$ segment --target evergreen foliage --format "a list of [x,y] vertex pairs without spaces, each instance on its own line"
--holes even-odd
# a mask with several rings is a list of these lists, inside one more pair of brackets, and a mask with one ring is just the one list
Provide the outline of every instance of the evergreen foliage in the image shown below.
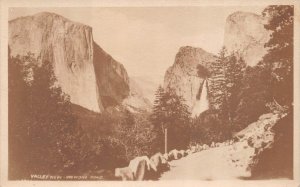
[[157,134],[157,145],[160,149],[160,151],[164,151],[164,135],[165,129],[168,129],[168,150],[177,149],[184,149],[188,146],[190,137],[189,133],[190,121],[190,113],[188,107],[185,103],[184,99],[180,96],[179,96],[172,90],[165,91],[160,85],[156,93],[156,98],[154,103],[153,112],[150,117],[150,119],[154,126],[155,131]]
[[263,12],[263,15],[269,18],[269,22],[265,26],[266,29],[272,32],[270,40],[265,44],[265,47],[268,47],[268,53],[264,56],[263,60],[260,65],[269,70],[271,73],[270,79],[272,96],[279,104],[284,105],[290,106],[293,102],[293,43],[294,13],[294,9],[292,5],[286,5],[282,6],[276,5],[267,7]]
[[56,78],[53,75],[53,68],[49,62],[45,62],[39,66],[33,55],[29,53],[23,57],[9,57],[9,143],[10,147],[9,156],[11,165],[10,170],[15,176],[11,177],[21,177],[28,176],[33,173],[54,174],[54,173],[71,172],[76,166],[77,158],[75,153],[78,145],[77,139],[79,135],[75,118],[71,112],[71,105],[69,97],[63,93],[59,87],[55,85]]

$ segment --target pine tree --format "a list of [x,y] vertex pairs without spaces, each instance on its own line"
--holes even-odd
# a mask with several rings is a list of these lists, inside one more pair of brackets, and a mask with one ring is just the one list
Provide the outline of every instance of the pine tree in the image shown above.
[[[72,115],[70,97],[62,92],[61,88],[57,85],[57,81],[54,75],[53,68],[51,62],[45,61],[39,66],[35,66],[33,69],[33,80],[31,81],[30,98],[30,109],[31,127],[29,130],[30,135],[36,140],[31,143],[33,143],[32,147],[46,147],[44,150],[35,151],[36,155],[31,155],[36,158],[37,165],[43,163],[48,167],[51,172],[57,170],[62,172],[71,169],[75,164],[73,159],[75,155],[73,152],[78,143],[75,137],[76,121],[75,117]],[[42,158],[38,158],[41,154],[47,155]],[[64,168],[58,165],[63,163]]]
[[165,118],[165,105],[166,105],[164,96],[165,94],[164,88],[160,85],[157,90],[155,94],[155,98],[153,108],[153,115],[151,115],[151,120],[155,126],[156,129],[160,129],[160,127],[162,131],[164,130],[165,126],[164,127],[166,119]]
[[156,130],[157,136],[157,145],[162,152],[164,143],[164,135],[165,129],[168,129],[168,150],[175,148],[177,149],[186,147],[189,143],[189,133],[190,117],[190,113],[188,107],[185,103],[184,99],[176,94],[173,90],[169,89],[166,93],[160,85],[156,93],[156,98],[154,103],[153,112],[150,119]]
[[[227,134],[226,131],[231,131],[234,122],[233,121],[236,115],[236,111],[239,103],[240,102],[239,97],[240,92],[242,83],[241,83],[246,65],[242,58],[237,58],[233,51],[229,56],[225,47],[223,47],[220,51],[218,55],[217,60],[213,62],[211,67],[212,69],[211,74],[209,78],[209,95],[211,107],[210,107],[212,111],[207,112],[207,115],[217,116],[218,120],[213,120],[217,123],[221,122],[222,124],[223,133]],[[204,119],[200,119],[197,121],[202,121],[206,118],[203,114],[202,117]],[[209,116],[206,117],[209,118]]]
[[155,147],[159,148],[158,149],[158,151],[163,151],[164,143],[164,133],[166,121],[165,112],[165,108],[166,102],[165,104],[164,96],[165,92],[162,86],[160,85],[157,90],[155,94],[155,98],[153,108],[152,114],[150,116],[150,120],[154,127],[153,129],[154,129],[156,136]]
[[18,57],[10,57],[10,50],[9,48],[8,59],[8,111],[8,138],[9,148],[8,152],[9,156],[9,179],[23,178],[25,173],[29,173],[28,169],[29,161],[30,161],[27,155],[27,146],[31,139],[27,136],[28,132],[28,128],[27,124],[28,118],[28,105],[29,107],[28,99],[28,95],[30,87],[25,81],[25,77],[28,77],[29,72],[24,66],[24,62]]
[[236,57],[234,53],[231,53],[226,59],[224,63],[224,68],[225,74],[224,72],[225,78],[225,97],[227,114],[230,125],[233,125],[233,119],[236,115],[235,112],[239,103],[239,99],[238,96],[241,90],[243,76],[246,65],[244,61],[240,56],[240,58]]
[[[79,161],[76,152],[79,150],[80,130],[77,125],[76,120],[72,113],[71,108],[70,97],[62,92],[61,88],[56,83],[56,79],[53,72],[53,68],[51,63],[46,61],[40,64],[31,53],[22,57],[9,57],[10,75],[9,86],[10,94],[9,96],[10,100],[9,107],[11,107],[9,120],[10,126],[9,136],[12,143],[10,148],[10,152],[13,158],[18,156],[18,151],[21,151],[21,159],[11,161],[15,167],[11,169],[10,178],[26,179],[33,173],[41,174],[45,173],[50,174],[59,174],[71,172],[75,172],[75,168]],[[14,105],[19,106],[22,110],[17,109]],[[22,98],[25,100],[16,99],[11,97]],[[22,119],[17,121],[13,118]],[[11,140],[16,138],[17,140]]]
[[174,90],[169,90],[164,96],[164,98],[166,102],[166,127],[168,130],[168,144],[169,149],[174,149],[172,148],[181,149],[185,149],[188,144],[189,144],[190,140],[190,117],[191,115],[189,111],[188,107],[185,103],[185,101],[182,96],[178,96],[175,92]]
[[294,18],[294,7],[291,5],[273,5],[268,7],[263,11],[263,15],[268,18],[269,18],[269,22],[265,26],[266,29],[272,32],[270,40],[265,44],[265,47],[268,47],[268,53],[264,56],[263,61],[259,64],[267,68],[271,72],[270,79],[273,98],[282,105],[291,105],[293,101],[293,42],[294,34],[293,36]]
[[[279,109],[288,113],[287,115],[279,120],[272,129],[272,131],[275,135],[272,146],[257,156],[256,162],[251,169],[252,175],[254,179],[271,178],[288,178],[293,179],[293,160],[296,160],[293,156],[293,144],[294,140],[293,135],[294,133],[293,128],[295,124],[293,122],[293,44],[294,38],[293,33],[294,9],[293,5],[273,5],[268,7],[263,11],[263,15],[269,18],[265,28],[272,32],[270,39],[265,45],[268,49],[268,53],[264,56],[263,61],[259,63],[259,67],[262,72],[259,76],[264,76],[263,81],[267,84],[265,92],[269,94],[268,102],[275,105],[277,107],[269,107],[273,112]],[[257,105],[255,109],[259,109]]]
[[224,109],[225,99],[225,73],[225,69],[224,65],[225,65],[227,51],[226,50],[224,46],[220,51],[218,57],[216,61],[212,62],[212,66],[211,75],[209,79],[210,86],[209,87],[209,91],[208,89],[209,94],[211,109],[222,110]]

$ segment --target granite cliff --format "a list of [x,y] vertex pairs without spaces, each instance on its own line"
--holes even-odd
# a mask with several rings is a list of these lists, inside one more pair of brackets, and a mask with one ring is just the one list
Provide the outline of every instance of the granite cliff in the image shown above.
[[264,48],[264,44],[269,40],[270,33],[264,28],[264,23],[266,25],[267,19],[262,16],[253,13],[245,12],[236,12],[228,16],[226,20],[224,36],[224,45],[229,52],[234,52],[243,58],[247,64],[247,65],[252,66],[256,65],[262,58],[267,52],[267,48]]
[[[197,98],[199,99],[200,94],[202,86],[204,82],[208,75],[203,72],[209,72],[211,67],[210,66],[211,62],[215,61],[216,57],[212,54],[207,52],[200,48],[196,48],[188,46],[185,47],[181,47],[176,55],[174,64],[167,70],[164,79],[164,86],[166,90],[171,89],[175,90],[176,94],[182,96],[185,100],[187,105],[191,108],[193,108]],[[206,70],[199,73],[199,68]]]
[[54,13],[43,12],[30,16],[22,17],[9,21],[9,45],[11,52],[11,56],[26,55],[28,52],[33,53],[40,62],[47,61],[53,62],[54,72],[59,84],[64,92],[70,95],[72,103],[77,104],[90,110],[98,112],[102,112],[106,108],[120,104],[125,98],[129,96],[129,78],[126,70],[123,65],[115,60],[98,45],[94,42],[93,37],[92,28],[83,24],[74,22]]

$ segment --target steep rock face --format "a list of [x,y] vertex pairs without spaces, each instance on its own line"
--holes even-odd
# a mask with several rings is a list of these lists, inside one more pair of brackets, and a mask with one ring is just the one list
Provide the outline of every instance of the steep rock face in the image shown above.
[[269,32],[264,28],[264,24],[265,24],[267,20],[261,16],[253,13],[243,12],[236,12],[227,17],[224,36],[224,45],[229,52],[235,52],[242,57],[248,65],[252,66],[257,64],[262,58],[266,54],[267,50],[264,45],[269,39]]
[[166,72],[164,79],[164,87],[166,90],[170,89],[174,89],[177,95],[181,96],[186,100],[186,104],[192,109],[194,106],[196,99],[199,99],[200,94],[202,85],[204,80],[208,76],[204,73],[198,73],[198,66],[205,70],[210,71],[210,66],[211,62],[215,61],[216,57],[212,54],[207,52],[200,48],[196,48],[188,46],[185,47],[181,47],[175,58],[175,62]]
[[129,78],[126,70],[123,65],[116,61],[99,46],[94,42],[94,61],[93,59],[98,88],[100,88],[99,93],[102,103],[105,108],[116,105],[122,102],[124,98],[126,98],[129,94]]
[[107,107],[119,102],[129,94],[128,77],[127,73],[123,66],[114,60],[97,45],[93,42],[92,28],[82,24],[73,22],[61,16],[51,13],[44,12],[30,16],[22,17],[9,21],[9,45],[12,56],[25,55],[29,52],[33,53],[36,57],[42,61],[46,60],[53,62],[54,72],[63,91],[71,96],[71,102],[97,112],[101,112]]

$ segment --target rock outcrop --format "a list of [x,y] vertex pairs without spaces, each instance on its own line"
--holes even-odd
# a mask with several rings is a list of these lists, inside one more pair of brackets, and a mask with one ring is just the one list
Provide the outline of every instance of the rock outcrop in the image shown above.
[[[247,170],[253,174],[248,177],[253,177],[254,171],[257,167],[257,164],[265,153],[269,152],[278,141],[275,137],[282,133],[275,129],[280,125],[280,121],[286,118],[287,113],[270,113],[261,115],[257,121],[252,123],[242,130],[235,135],[235,142],[232,149],[230,151],[230,159],[236,167],[241,167],[245,170]],[[269,166],[268,172],[273,172],[272,169],[278,166]],[[267,160],[273,159],[274,155],[268,155]],[[281,149],[284,150],[284,146],[291,146],[289,145],[281,145]],[[292,123],[288,124],[283,124],[288,126],[290,129]],[[290,154],[285,157],[289,159],[292,154]],[[292,143],[292,138],[288,141]],[[281,162],[284,160],[284,156],[282,160],[279,161]],[[292,133],[288,134],[291,135]]]
[[[253,161],[249,168],[250,168],[252,173],[251,177],[254,179],[267,179],[276,177],[280,178],[284,178],[293,179],[293,119],[293,113],[291,112],[286,115],[279,120],[277,122],[272,128],[271,126],[271,131],[275,134],[273,138],[271,144],[265,141],[266,143],[264,149],[257,149],[259,150],[255,156],[253,157]],[[256,142],[263,142],[261,140]],[[255,141],[253,145],[257,144]]]
[[[177,94],[181,96],[186,100],[186,104],[192,109],[194,107],[196,100],[200,98],[201,89],[204,81],[209,74],[205,73],[210,71],[210,66],[211,62],[215,61],[216,57],[212,54],[207,52],[200,48],[196,48],[188,46],[184,47],[181,47],[175,58],[174,64],[167,70],[164,79],[164,87],[166,90],[173,89]],[[201,71],[198,70],[201,69]]]
[[33,53],[41,62],[46,60],[53,63],[54,72],[59,84],[64,92],[70,95],[72,103],[77,104],[93,111],[102,112],[105,108],[119,104],[129,95],[129,79],[126,71],[122,64],[116,61],[96,44],[93,40],[92,28],[82,24],[71,21],[59,15],[52,13],[43,12],[30,16],[22,17],[9,21],[9,45],[12,56],[25,55],[29,52]]
[[243,12],[236,12],[230,15],[229,15],[226,21],[224,37],[224,45],[229,52],[234,52],[240,56],[244,59],[247,65],[253,66],[257,64],[262,58],[266,54],[267,50],[264,45],[269,39],[269,32],[263,27],[267,20],[262,16],[253,13]]

